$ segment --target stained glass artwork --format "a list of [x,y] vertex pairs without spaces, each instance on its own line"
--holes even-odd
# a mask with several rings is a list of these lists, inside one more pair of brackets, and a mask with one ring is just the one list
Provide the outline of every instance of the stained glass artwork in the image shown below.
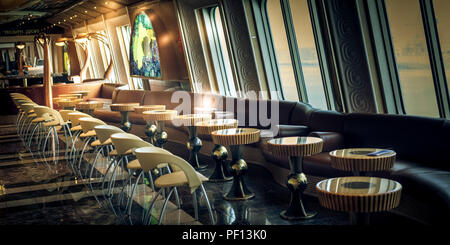
[[144,77],[159,78],[161,77],[160,63],[158,47],[154,30],[149,18],[145,13],[141,13],[136,16],[132,30],[130,49],[130,67],[132,76]]

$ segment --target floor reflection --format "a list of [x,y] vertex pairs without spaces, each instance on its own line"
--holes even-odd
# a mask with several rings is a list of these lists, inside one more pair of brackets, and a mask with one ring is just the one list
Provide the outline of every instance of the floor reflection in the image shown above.
[[[115,216],[101,190],[100,180],[106,168],[106,161],[98,165],[92,181],[94,188],[92,193],[85,180],[77,180],[63,158],[55,165],[37,164],[19,142],[12,144],[8,141],[0,144],[0,224],[85,224],[108,225],[130,225],[130,219],[134,225],[142,224],[142,212],[148,205],[154,194],[148,185],[139,185],[132,205],[132,217],[120,216]],[[210,182],[204,182],[208,197],[212,205],[217,225],[349,225],[347,213],[335,212],[321,207],[316,197],[304,196],[305,207],[309,210],[319,212],[315,218],[303,221],[288,221],[281,218],[279,214],[288,206],[290,195],[289,191],[275,182],[269,172],[261,166],[249,164],[249,170],[246,176],[246,183],[255,194],[254,198],[242,201],[230,201],[224,200],[223,196],[231,187],[233,181],[216,183]],[[183,225],[211,224],[203,192],[198,191],[199,203],[199,221],[194,220],[194,211],[191,194],[188,187],[180,187],[178,190],[181,201],[181,209],[177,209],[174,201],[170,201],[162,224]],[[210,176],[214,169],[214,162],[206,156],[200,155],[198,160],[209,164],[208,168],[200,171],[204,176]],[[376,215],[386,222],[401,224],[408,222],[389,213]],[[154,213],[157,220],[163,202],[162,198],[156,202]],[[119,193],[121,189],[118,181],[114,193]],[[118,179],[125,178],[126,174]],[[117,203],[117,199],[112,200]]]

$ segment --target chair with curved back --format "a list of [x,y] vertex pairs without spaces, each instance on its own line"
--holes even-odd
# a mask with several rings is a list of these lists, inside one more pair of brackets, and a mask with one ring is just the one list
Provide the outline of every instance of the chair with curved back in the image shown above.
[[[108,192],[107,196],[110,201],[112,198],[112,190],[115,182],[117,171],[120,167],[128,172],[129,178],[122,182],[131,181],[131,171],[135,171],[139,169],[141,165],[129,164],[129,157],[133,157],[133,149],[146,146],[152,146],[151,144],[143,140],[139,137],[133,134],[127,133],[115,133],[110,136],[112,143],[115,148],[113,152],[109,153],[116,157],[115,158],[113,169],[112,175],[108,187]],[[121,204],[124,191],[125,183],[119,196],[119,208]]]
[[77,148],[77,144],[80,134],[83,133],[79,120],[80,118],[85,117],[93,117],[89,115],[88,114],[76,111],[74,111],[67,114],[67,115],[71,124],[70,133],[71,131],[72,137],[70,149],[67,160],[67,163],[73,168],[75,164],[76,158],[77,160],[77,155],[80,150]]
[[49,119],[54,119],[49,121],[47,120],[42,124],[44,128],[44,133],[46,133],[46,137],[44,141],[42,152],[44,156],[44,161],[47,162],[47,157],[44,153],[50,153],[54,161],[54,164],[57,164],[59,157],[59,140],[58,133],[61,129],[63,131],[67,142],[68,138],[68,132],[67,122],[65,122],[58,111],[52,108],[46,107],[44,115],[45,118],[48,114]]
[[[94,154],[95,156],[91,166],[91,170],[88,177],[89,181],[89,186],[93,192],[92,178],[95,168],[96,170],[96,165],[101,154],[106,155],[107,159],[106,160],[108,166],[107,169],[111,166],[110,155],[109,153],[113,150],[113,146],[110,137],[112,134],[119,133],[123,133],[124,131],[116,126],[108,125],[95,125],[94,128],[97,138],[97,140],[91,143],[91,147],[95,149]],[[107,170],[103,176],[102,186],[104,186],[104,182],[106,178]]]
[[216,223],[215,222],[210,203],[205,189],[202,182],[208,180],[208,178],[199,173],[185,160],[167,151],[165,152],[160,149],[155,149],[151,147],[142,147],[144,148],[139,148],[134,151],[142,167],[143,171],[148,171],[154,168],[161,163],[168,163],[174,171],[174,172],[160,176],[155,181],[155,187],[160,188],[158,192],[154,197],[147,212],[144,223],[149,224],[153,207],[158,197],[164,188],[168,188],[170,189],[162,208],[159,220],[160,225],[162,222],[166,206],[169,199],[176,187],[185,185],[189,186],[190,191],[193,195],[193,200],[195,216],[195,220],[198,220],[198,200],[196,190],[200,187],[206,199],[206,203],[208,208],[212,224]]
[[[79,122],[82,129],[83,133],[81,133],[79,137],[84,141],[84,145],[81,152],[78,163],[78,165],[77,169],[81,179],[84,179],[86,176],[89,168],[87,166],[86,169],[85,176],[82,175],[81,168],[81,164],[85,153],[87,148],[90,144],[96,140],[96,133],[94,129],[95,126],[102,125],[106,125],[106,123],[99,119],[91,117],[81,117],[83,118],[79,118]],[[92,154],[91,157],[87,162],[89,165],[91,158],[92,160]],[[94,151],[96,150],[93,147]]]

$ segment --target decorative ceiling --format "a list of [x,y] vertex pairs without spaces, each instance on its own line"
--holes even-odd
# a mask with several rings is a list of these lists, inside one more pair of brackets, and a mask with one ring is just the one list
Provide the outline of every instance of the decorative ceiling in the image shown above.
[[126,6],[142,1],[143,0],[0,0],[0,32],[5,35],[23,35],[32,34],[35,32],[60,33],[66,28],[82,23],[86,20],[98,17],[104,14],[115,11]]

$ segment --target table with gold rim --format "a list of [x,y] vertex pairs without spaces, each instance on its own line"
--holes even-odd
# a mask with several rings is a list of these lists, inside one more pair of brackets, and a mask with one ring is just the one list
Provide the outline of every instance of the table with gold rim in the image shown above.
[[84,112],[92,116],[95,109],[102,108],[103,106],[103,102],[97,101],[83,101],[76,104],[76,109],[80,111]]
[[69,94],[73,94],[80,98],[82,98],[88,95],[89,91],[74,91],[67,93]]
[[61,99],[57,100],[57,104],[62,107],[63,107],[64,110],[75,110],[76,104],[83,101],[82,100],[82,99],[75,98],[77,99],[69,98],[59,98]]
[[400,204],[402,185],[395,181],[383,178],[362,176],[351,176],[347,177],[341,177],[322,180],[316,184],[316,189],[318,193],[319,202],[322,206],[335,211],[350,212],[350,220],[351,224],[369,224],[369,214],[374,212],[387,211],[397,207]]
[[[230,176],[226,168],[226,160],[228,156],[227,150],[225,146],[216,143],[212,151],[211,156],[216,163],[215,169],[212,175],[208,178],[210,182],[220,182],[232,180],[234,177]],[[219,130],[232,128],[236,128],[238,125],[238,120],[234,119],[214,119],[212,120],[204,121],[196,123],[197,130],[199,134],[207,135],[211,135],[212,132]]]
[[233,183],[230,189],[223,197],[227,200],[246,200],[254,197],[256,195],[245,185],[244,176],[248,169],[247,163],[242,158],[242,145],[258,142],[260,137],[260,130],[252,128],[233,128],[229,129],[224,129],[215,131],[211,133],[214,144],[229,146],[232,154],[232,160],[228,169],[233,176]]
[[117,103],[113,104],[110,104],[111,111],[118,111],[121,113],[122,119],[121,123],[120,128],[126,132],[129,132],[131,129],[131,123],[129,120],[129,113],[132,111],[134,111],[134,108],[140,106],[140,104],[138,103]]
[[150,130],[154,130],[153,136],[151,140],[152,144],[153,144],[159,147],[163,148],[163,146],[167,141],[168,134],[164,131],[165,121],[170,121],[177,116],[178,112],[175,110],[149,110],[151,111],[146,111],[142,112],[142,116],[144,120],[148,123],[155,123],[156,127],[156,130],[153,126]]
[[174,118],[172,121],[175,126],[184,126],[188,128],[189,140],[186,144],[187,147],[190,152],[190,156],[188,162],[196,169],[203,169],[208,166],[205,164],[200,164],[198,160],[198,153],[202,147],[202,143],[201,139],[197,135],[197,130],[196,123],[208,120],[211,120],[212,116],[211,114],[187,114],[183,115],[180,115]]
[[[153,121],[146,121],[145,133],[148,138],[149,143],[153,144],[153,137],[156,132],[157,128],[155,122]],[[146,111],[157,110],[165,110],[167,106],[163,105],[142,105],[144,106],[139,106],[134,108],[136,113],[139,114],[144,114],[142,113]]]
[[288,220],[308,219],[313,217],[318,213],[314,212],[306,212],[302,200],[302,195],[307,186],[307,178],[303,171],[303,157],[316,154],[322,152],[323,144],[323,140],[316,137],[284,137],[272,139],[267,142],[269,151],[270,151],[277,156],[289,156],[290,173],[287,178],[286,184],[291,194],[290,204],[288,208],[280,213],[281,217]]
[[392,151],[389,153],[377,156],[367,156],[367,154],[377,151],[387,149],[375,148],[349,148],[347,149],[342,149],[331,151],[329,154],[331,158],[332,162],[331,166],[334,168],[346,171],[352,171],[356,175],[364,175],[368,172],[379,171],[385,171],[390,169],[393,167],[396,157],[395,151]]

